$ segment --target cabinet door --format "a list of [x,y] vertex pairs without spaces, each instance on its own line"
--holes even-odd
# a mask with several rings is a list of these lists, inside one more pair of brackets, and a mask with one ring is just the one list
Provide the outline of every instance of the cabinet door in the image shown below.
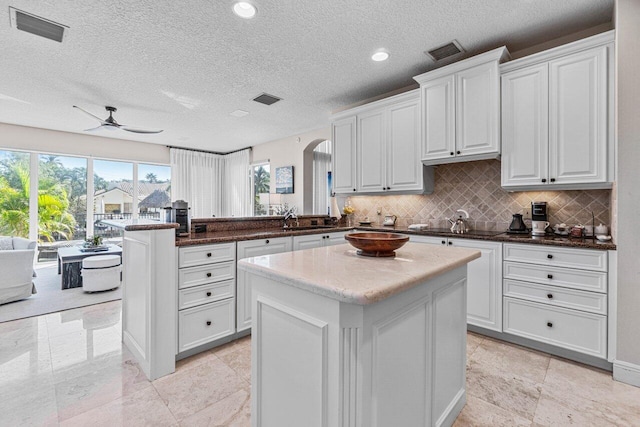
[[332,123],[332,135],[333,147],[332,170],[333,192],[338,193],[351,193],[356,191],[356,116],[351,116]]
[[601,183],[607,181],[607,47],[604,46],[571,55],[549,63],[550,77],[550,155],[550,182],[558,184],[591,183]]
[[391,106],[388,113],[389,121],[389,134],[387,149],[387,191],[422,190],[422,172],[423,166],[420,160],[420,125],[419,100]]
[[467,323],[484,328],[502,332],[502,243],[489,242],[466,239],[448,239],[452,247],[462,247],[480,250],[482,254],[481,258],[472,261],[468,264],[467,273]]
[[[292,251],[292,237],[281,237],[281,238],[241,241],[237,243],[237,259],[273,254]],[[236,327],[238,333],[251,327],[251,290],[247,285],[247,272],[239,270],[237,274]]]
[[322,247],[324,243],[323,235],[315,234],[311,235],[295,236],[293,238],[293,251],[315,248]]
[[333,232],[335,233],[331,233],[327,234],[324,243],[325,246],[330,246],[347,243],[347,242],[344,236],[348,233],[346,232]]
[[456,78],[456,155],[471,156],[492,153],[499,153],[499,113],[500,109],[499,100],[499,74],[497,62],[493,62],[474,67],[458,72]]
[[502,145],[501,174],[503,187],[529,185],[543,185],[543,180],[548,181],[548,64],[542,64],[511,72],[502,76]]
[[445,237],[428,236],[416,235],[410,235],[410,242],[419,243],[442,246],[447,244],[447,238]]
[[357,190],[363,192],[382,192],[386,186],[385,173],[386,175],[385,154],[386,143],[385,128],[385,111],[381,109],[357,115],[357,144],[356,148],[357,168]]
[[422,160],[435,160],[453,157],[455,153],[455,98],[454,89],[455,79],[452,75],[421,84],[422,120]]

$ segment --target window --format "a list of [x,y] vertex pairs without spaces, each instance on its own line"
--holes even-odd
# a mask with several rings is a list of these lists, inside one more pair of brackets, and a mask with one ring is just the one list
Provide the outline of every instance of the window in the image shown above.
[[167,166],[144,164],[138,164],[138,208],[139,218],[150,219],[163,219],[164,207],[171,207],[171,168]]
[[270,163],[260,163],[252,165],[252,190],[253,212],[253,216],[268,215],[269,213],[270,199],[269,193],[270,193]]
[[87,210],[86,198],[87,190],[87,160],[83,158],[69,157],[41,154],[38,160],[38,240],[45,242],[54,242],[66,240],[84,240],[86,236]]
[[94,180],[93,197],[93,235],[102,237],[106,240],[122,240],[123,230],[109,227],[100,222],[104,219],[127,219],[132,218],[133,192],[133,163],[103,160],[94,160],[93,165]]
[[29,212],[30,196],[29,192],[30,184],[30,154],[21,152],[3,151],[0,150],[0,235],[15,236],[29,238]]

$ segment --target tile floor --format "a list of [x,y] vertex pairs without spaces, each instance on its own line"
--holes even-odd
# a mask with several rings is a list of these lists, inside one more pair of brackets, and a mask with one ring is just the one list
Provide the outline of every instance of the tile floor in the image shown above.
[[[83,308],[0,324],[0,426],[44,425],[49,426],[134,426],[141,425],[164,426],[250,426],[250,341],[248,337],[179,362],[176,373],[152,382],[147,381],[130,354],[120,343],[120,302],[116,301]],[[609,373],[473,334],[468,334],[467,404],[454,426],[640,426],[640,389],[613,381]]]

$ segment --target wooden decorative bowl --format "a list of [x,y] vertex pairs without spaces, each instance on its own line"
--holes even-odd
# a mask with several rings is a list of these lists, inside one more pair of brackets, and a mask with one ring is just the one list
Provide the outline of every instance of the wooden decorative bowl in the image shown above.
[[392,233],[359,232],[345,235],[345,239],[353,246],[358,249],[358,255],[374,257],[395,257],[395,251],[404,245],[409,240],[409,236]]

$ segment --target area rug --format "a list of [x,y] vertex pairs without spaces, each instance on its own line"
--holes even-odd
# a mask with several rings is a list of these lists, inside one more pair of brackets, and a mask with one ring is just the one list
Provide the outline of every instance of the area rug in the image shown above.
[[0,322],[5,322],[13,320],[56,312],[122,299],[122,289],[118,288],[114,290],[92,293],[85,293],[82,288],[76,288],[61,290],[61,276],[57,274],[56,264],[45,267],[36,267],[37,277],[33,279],[38,292],[27,299],[6,304],[0,306]]

